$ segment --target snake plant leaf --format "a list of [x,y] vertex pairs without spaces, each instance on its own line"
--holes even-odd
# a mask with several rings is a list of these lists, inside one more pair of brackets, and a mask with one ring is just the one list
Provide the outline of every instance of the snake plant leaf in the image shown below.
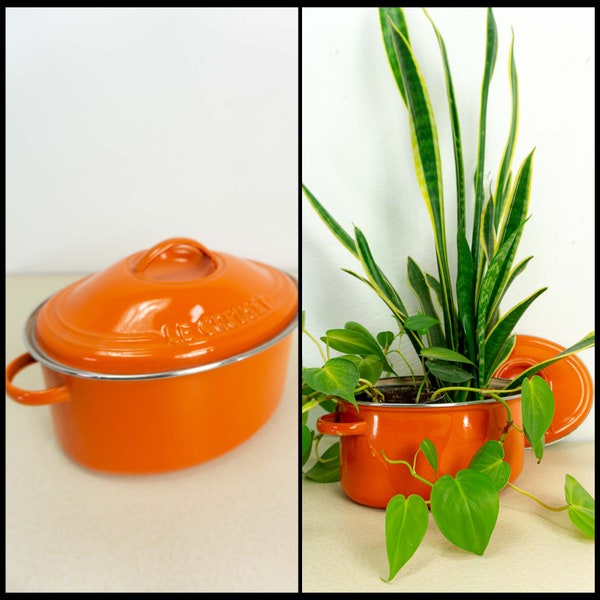
[[356,246],[358,253],[358,257],[368,278],[375,288],[379,290],[381,295],[395,306],[404,308],[404,304],[400,299],[397,292],[388,279],[381,270],[375,261],[366,238],[359,228],[355,227],[355,232]]
[[452,317],[455,311],[448,259],[446,236],[441,163],[436,125],[426,85],[407,39],[392,25],[392,37],[405,88],[415,169],[420,188],[428,210],[433,228],[439,277],[442,289],[442,306],[444,314],[445,333],[447,342],[451,347],[455,347],[456,339]]
[[442,191],[442,174],[436,125],[426,85],[408,41],[400,31],[392,25],[392,38],[406,92],[407,108],[409,112],[409,122],[413,147],[413,156],[418,180],[430,214],[437,240],[439,241],[438,235],[444,231]]
[[504,212],[504,208],[510,177],[510,169],[514,153],[516,141],[518,124],[519,106],[518,80],[514,55],[514,34],[513,32],[509,53],[509,76],[511,92],[511,119],[509,132],[496,182],[496,190],[494,195],[495,203],[495,209],[494,213],[495,223],[494,223],[496,231],[499,227],[500,215]]
[[428,347],[421,350],[421,356],[438,360],[442,360],[452,362],[459,362],[474,365],[474,364],[470,359],[459,353],[448,349],[444,347]]
[[505,200],[498,232],[497,243],[497,247],[501,247],[513,234],[514,232],[518,231],[517,244],[523,231],[522,224],[526,217],[529,206],[532,175],[533,157],[535,150],[532,150],[529,155],[525,158],[517,173],[512,194]]
[[425,9],[422,10],[430,22],[434,30],[440,50],[444,71],[452,132],[454,154],[457,210],[457,229],[466,235],[466,211],[464,165],[462,151],[462,145],[457,105],[446,48],[444,40],[435,24]]
[[311,387],[315,390],[330,396],[336,396],[348,401],[357,406],[354,396],[354,391],[358,384],[359,378],[359,371],[354,363],[346,359],[339,357],[329,359],[321,368],[303,368],[302,373],[302,379]]
[[434,376],[443,381],[449,383],[464,383],[473,378],[472,374],[456,366],[441,361],[427,360],[426,359],[425,364],[427,368]]
[[442,306],[443,304],[443,293],[441,285],[437,279],[432,275],[428,273],[425,273],[425,277],[428,285],[432,289],[436,296],[439,305]]
[[504,461],[504,451],[502,443],[497,440],[488,440],[474,455],[467,468],[478,471],[488,476],[494,485],[495,489],[499,491],[504,488],[509,479],[511,470],[510,465]]
[[475,271],[479,273],[481,251],[480,242],[481,218],[484,200],[483,184],[485,172],[485,156],[486,138],[487,108],[490,85],[497,57],[498,43],[497,30],[492,9],[488,8],[487,12],[486,29],[486,51],[484,67],[484,72],[481,90],[479,128],[477,165],[475,175],[475,205],[473,213],[474,219],[473,224],[471,249]]
[[[403,305],[399,306],[394,305],[389,299],[384,297],[376,286],[372,282],[353,271],[342,267],[342,271],[343,271],[351,275],[361,281],[370,288],[384,301],[391,311],[397,321],[400,328],[403,328],[407,317],[406,310]],[[422,346],[422,344],[416,335],[409,334],[409,338],[417,354]]]
[[499,365],[499,361],[498,357],[506,341],[510,336],[519,320],[529,307],[547,288],[545,287],[538,290],[509,310],[496,324],[485,340],[485,346],[484,351],[485,357],[486,373],[484,381],[485,388]]
[[476,327],[476,340],[479,350],[478,354],[479,366],[479,387],[484,387],[484,381],[486,370],[484,349],[488,326],[490,305],[494,303],[495,296],[499,295],[510,274],[510,266],[514,257],[518,231],[515,231],[512,235],[498,251],[491,261],[481,283],[478,305],[476,309],[477,320]]
[[438,456],[437,451],[434,444],[430,439],[426,438],[420,444],[420,448],[423,452],[427,460],[433,469],[436,474],[438,469]]
[[534,257],[530,256],[522,260],[512,269],[510,274],[498,300],[498,304],[500,304],[504,298],[504,296],[514,281],[525,269],[530,260]]
[[311,453],[313,437],[313,433],[307,425],[303,424],[302,427],[302,455],[301,462],[302,466],[307,462],[309,458]]
[[[376,263],[371,252],[367,239],[359,228],[355,226],[355,233],[356,247],[358,251],[358,257],[371,284],[377,293],[391,309],[401,325],[403,325],[407,315],[405,307],[397,292]],[[411,343],[417,354],[422,346],[419,336],[408,330],[408,336]]]
[[492,375],[486,375],[485,382],[485,387],[488,387],[490,381],[493,377],[493,375],[501,365],[508,359],[516,344],[516,335],[510,335],[504,342],[497,353],[495,359],[490,358],[490,362],[485,364],[489,366],[489,371]]
[[[408,280],[411,287],[416,295],[424,315],[428,316],[432,320],[427,328],[427,334],[430,345],[437,346],[445,346],[445,340],[437,312],[433,304],[429,287],[424,274],[415,261],[410,257],[408,257],[407,264]],[[424,327],[410,327],[407,320],[405,327],[413,330],[420,331]]]
[[303,474],[309,479],[321,483],[331,483],[340,481],[340,442],[336,440],[318,459],[316,463],[307,471]]
[[[345,268],[341,268],[341,270],[349,274],[358,279],[371,288],[377,295],[381,297],[379,290],[366,278],[349,269]],[[394,315],[396,310],[398,310],[399,314],[405,318],[405,314],[404,316],[402,311],[401,313],[396,307],[393,307]]]
[[550,387],[546,381],[535,374],[531,379],[525,379],[522,384],[521,394],[522,396],[522,412],[523,428],[526,436],[530,443],[535,456],[539,461],[543,458],[544,443],[544,436],[551,424],[554,414],[555,403],[554,396]]
[[420,545],[425,536],[428,527],[429,513],[424,499],[420,496],[412,494],[406,499],[404,495],[400,494],[391,498],[386,508],[385,525],[386,545],[389,567],[389,576],[386,582],[390,582],[413,555]]
[[471,253],[465,234],[459,230],[457,234],[458,270],[457,268],[456,288],[458,317],[459,321],[462,325],[470,357],[475,355],[475,332],[476,328],[475,319],[474,296],[474,271]]
[[337,222],[317,199],[303,183],[302,188],[305,195],[316,212],[321,219],[338,240],[356,257],[357,256],[357,252],[354,241],[352,238]]
[[523,228],[526,220],[523,220],[520,225],[496,252],[489,264],[486,272],[483,278],[481,285],[477,310],[477,325],[478,333],[486,328],[488,322],[488,318],[497,302],[497,298],[501,295],[510,276],[512,263],[518,245],[519,235]]
[[595,500],[581,485],[573,476],[566,474],[565,483],[565,497],[569,506],[567,510],[569,518],[574,525],[585,535],[590,538],[595,539]]
[[401,8],[381,7],[379,13],[380,24],[385,48],[390,67],[404,103],[406,104],[406,94],[398,60],[395,51],[393,42],[392,23],[404,36],[409,41],[409,33],[404,14]]
[[510,384],[510,387],[522,385],[523,381],[547,367],[571,355],[595,346],[595,332],[590,332],[580,340],[554,356],[546,360],[536,364],[524,371],[512,380]]
[[478,555],[482,555],[487,547],[495,526],[499,511],[499,496],[494,484],[488,476],[478,471],[471,469],[465,469],[458,472],[455,477],[444,475],[435,482],[432,489],[430,501],[431,512],[435,522],[441,532],[451,543],[460,548]]
[[494,217],[493,200],[491,196],[490,197],[483,207],[482,232],[482,250],[487,262],[489,263],[493,256],[496,233],[494,225]]

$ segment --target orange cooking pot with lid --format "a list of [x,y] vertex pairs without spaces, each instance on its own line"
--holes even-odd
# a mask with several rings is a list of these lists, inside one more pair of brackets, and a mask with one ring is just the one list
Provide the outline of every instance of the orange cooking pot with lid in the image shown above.
[[[66,453],[77,462],[98,470],[126,473],[157,472],[190,466],[208,460],[238,445],[263,425],[276,408],[282,394],[291,348],[291,335],[297,324],[298,296],[296,281],[285,273],[266,264],[210,250],[191,238],[171,238],[123,259],[103,271],[87,276],[56,293],[33,312],[25,327],[25,341],[28,351],[6,367],[7,394],[18,402],[31,405],[50,404],[57,437]],[[48,390],[29,391],[18,388],[13,381],[19,371],[36,362],[40,363]]]

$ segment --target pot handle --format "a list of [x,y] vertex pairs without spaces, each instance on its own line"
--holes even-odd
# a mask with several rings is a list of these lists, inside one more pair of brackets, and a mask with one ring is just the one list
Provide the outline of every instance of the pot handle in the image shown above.
[[6,390],[8,395],[14,400],[25,405],[35,406],[39,405],[52,404],[69,400],[69,394],[67,389],[64,385],[44,390],[34,391],[27,391],[13,385],[12,381],[21,370],[37,362],[29,353],[25,353],[12,361],[6,368]]
[[316,422],[316,427],[320,433],[330,435],[343,436],[364,435],[367,430],[367,426],[366,422],[362,420],[348,421],[338,421],[340,413],[334,412],[319,417]]
[[160,242],[145,252],[135,265],[134,270],[137,275],[142,275],[149,265],[162,254],[172,248],[179,246],[186,246],[194,248],[204,255],[214,263],[215,261],[211,252],[204,246],[198,242],[190,238],[177,237],[168,239]]

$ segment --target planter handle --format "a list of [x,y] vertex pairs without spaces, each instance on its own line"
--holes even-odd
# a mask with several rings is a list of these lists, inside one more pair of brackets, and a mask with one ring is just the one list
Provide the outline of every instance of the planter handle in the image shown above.
[[316,426],[320,433],[329,435],[342,436],[365,435],[367,428],[366,422],[362,420],[350,421],[338,421],[340,413],[334,412],[321,416],[317,419]]
[[35,406],[39,405],[52,404],[69,400],[69,394],[67,389],[64,385],[44,390],[34,391],[27,391],[13,385],[12,381],[21,370],[37,362],[29,353],[25,353],[12,361],[6,368],[6,393],[14,400],[25,405]]

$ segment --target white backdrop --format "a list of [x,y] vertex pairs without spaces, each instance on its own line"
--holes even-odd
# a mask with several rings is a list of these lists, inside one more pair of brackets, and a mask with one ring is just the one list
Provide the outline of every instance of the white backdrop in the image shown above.
[[6,10],[6,202],[6,269],[8,273],[88,272],[102,269],[128,255],[172,236],[192,237],[210,248],[269,263],[286,270],[298,269],[298,9],[293,8],[10,8]]
[[[541,337],[568,346],[594,329],[594,129],[594,8],[494,8],[499,37],[498,57],[489,101],[487,177],[494,179],[506,139],[510,106],[508,82],[508,52],[513,28],[520,95],[520,125],[513,170],[535,146],[530,212],[517,260],[534,255],[523,274],[516,280],[503,308],[509,308],[541,287],[548,286],[517,325],[516,332]],[[429,218],[414,175],[407,116],[388,65],[375,8],[303,9],[302,33],[302,180],[346,230],[359,225],[369,241],[376,259],[395,286],[407,291],[402,296],[409,308],[417,309],[406,284],[406,258],[409,253],[426,272],[436,272]],[[375,333],[393,327],[394,322],[385,306],[364,284],[340,270],[342,266],[362,273],[359,263],[337,242],[303,197],[302,202],[302,301],[308,330],[317,337],[330,328],[342,327],[347,320],[358,320]],[[482,8],[432,8],[428,11],[445,40],[461,119],[468,197],[472,199],[481,82],[484,56],[486,11]],[[413,47],[429,86],[438,122],[441,145],[447,148],[449,131],[445,85],[437,42],[432,27],[419,9],[406,9]],[[569,439],[594,439],[594,409]],[[303,343],[303,366],[320,365],[317,349],[305,336]],[[445,178],[453,175],[452,149],[442,154]],[[594,349],[578,355],[594,376]],[[453,191],[452,178],[446,185]]]

